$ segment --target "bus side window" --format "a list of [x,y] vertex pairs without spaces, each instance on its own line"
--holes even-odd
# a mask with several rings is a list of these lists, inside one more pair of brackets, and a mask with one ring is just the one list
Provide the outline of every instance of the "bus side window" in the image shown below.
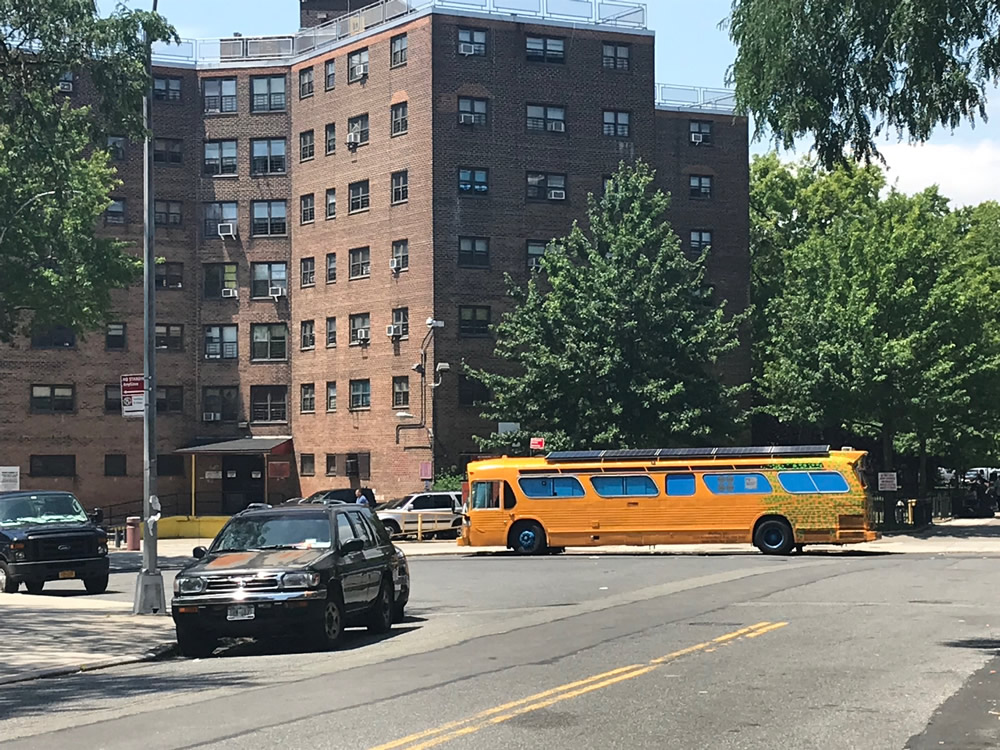
[[515,494],[510,484],[506,480],[503,482],[504,488],[503,505],[504,509],[509,510],[514,508],[517,502]]
[[669,496],[691,496],[695,494],[695,476],[692,474],[666,474],[666,494]]
[[474,482],[472,486],[472,507],[476,509],[500,508],[499,495],[499,482]]
[[763,474],[755,473],[734,473],[730,474],[703,474],[703,480],[711,493],[715,494],[767,494],[771,492],[771,487],[769,481]]
[[787,492],[796,494],[801,493],[813,493],[817,491],[814,483],[808,472],[802,471],[797,472],[779,472],[778,476],[779,482],[783,489]]
[[822,472],[811,472],[810,475],[816,486],[819,492],[830,493],[845,493],[849,491],[848,483],[841,473],[836,471],[824,471]]

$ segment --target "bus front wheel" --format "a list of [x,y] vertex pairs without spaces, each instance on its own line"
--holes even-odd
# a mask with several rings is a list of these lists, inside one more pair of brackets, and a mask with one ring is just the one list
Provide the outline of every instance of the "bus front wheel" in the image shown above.
[[524,521],[516,524],[512,527],[509,536],[508,544],[518,555],[534,555],[543,553],[547,549],[545,530],[537,523],[533,521]]
[[790,553],[795,544],[792,528],[784,518],[770,518],[762,521],[758,526],[754,535],[754,544],[763,554],[780,555],[786,555]]

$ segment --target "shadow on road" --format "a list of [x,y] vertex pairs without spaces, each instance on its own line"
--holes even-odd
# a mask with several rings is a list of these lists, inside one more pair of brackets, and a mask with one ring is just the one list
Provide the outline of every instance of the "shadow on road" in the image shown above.
[[[213,658],[222,659],[238,657],[311,653],[318,650],[302,639],[276,638],[254,640],[244,639],[227,641]],[[419,625],[413,624],[408,626],[404,624],[395,626],[386,634],[371,634],[361,629],[349,629],[345,631],[342,644],[334,651],[350,651],[367,647],[418,629]],[[404,623],[423,623],[424,618],[406,617]]]
[[992,638],[969,638],[950,641],[945,641],[943,645],[955,648],[960,648],[993,651],[1000,653],[1000,639]]

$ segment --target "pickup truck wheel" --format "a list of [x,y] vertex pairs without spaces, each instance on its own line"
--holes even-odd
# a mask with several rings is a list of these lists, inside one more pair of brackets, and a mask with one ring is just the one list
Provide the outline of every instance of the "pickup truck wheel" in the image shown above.
[[105,593],[108,587],[109,577],[108,572],[93,576],[84,578],[84,586],[88,594],[100,594]]
[[18,589],[19,585],[10,575],[8,565],[4,562],[0,560],[0,592],[7,593],[16,593]]
[[392,583],[388,578],[383,578],[377,599],[373,604],[369,614],[368,631],[374,634],[384,634],[390,630],[393,622],[394,597]]
[[190,658],[205,658],[212,655],[218,644],[218,640],[208,636],[198,628],[189,624],[176,623],[176,633],[179,650],[182,656]]
[[26,590],[28,594],[32,594],[34,595],[41,594],[43,590],[45,582],[43,581],[26,581],[25,584]]

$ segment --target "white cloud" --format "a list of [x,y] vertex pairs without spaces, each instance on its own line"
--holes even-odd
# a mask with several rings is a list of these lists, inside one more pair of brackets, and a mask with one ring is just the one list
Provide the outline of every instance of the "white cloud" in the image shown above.
[[995,178],[1000,172],[1000,143],[989,138],[973,142],[929,143],[920,145],[898,144],[881,145],[880,149],[888,164],[887,181],[906,193],[918,192],[931,185],[937,184],[942,194],[951,200],[951,207],[974,204],[989,200],[1000,200],[1000,185]]

